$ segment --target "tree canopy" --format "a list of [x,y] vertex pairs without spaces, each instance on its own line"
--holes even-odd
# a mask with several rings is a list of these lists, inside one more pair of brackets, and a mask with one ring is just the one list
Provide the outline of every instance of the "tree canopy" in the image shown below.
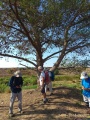
[[[77,53],[82,55],[90,52],[90,1],[88,0],[1,0],[0,3],[0,33],[0,56],[5,56],[19,59],[27,62],[31,64],[37,68],[38,64],[39,65],[43,66],[45,62],[49,60],[57,55],[57,59],[53,66],[52,65],[52,70],[55,70],[59,65],[67,54],[71,52],[77,52]],[[48,53],[47,55],[45,54]]]

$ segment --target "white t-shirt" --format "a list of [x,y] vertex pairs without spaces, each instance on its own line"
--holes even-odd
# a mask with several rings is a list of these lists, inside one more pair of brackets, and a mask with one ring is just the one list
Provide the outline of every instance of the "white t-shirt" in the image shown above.
[[41,87],[42,85],[42,77],[46,78],[45,77],[45,75],[44,71],[42,71],[39,78],[40,84]]

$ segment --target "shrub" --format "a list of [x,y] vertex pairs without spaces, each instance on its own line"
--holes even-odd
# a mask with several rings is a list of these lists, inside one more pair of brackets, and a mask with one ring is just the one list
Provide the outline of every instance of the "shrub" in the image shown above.
[[59,74],[59,70],[57,68],[54,72],[55,75],[58,75]]
[[37,77],[32,75],[33,76],[28,77],[30,76],[25,76],[23,77],[24,85],[23,83],[24,86],[33,85],[37,84]]
[[3,84],[0,84],[0,93],[6,92],[5,91],[5,90],[7,86]]
[[[53,81],[53,87],[64,86],[68,87],[72,88],[70,87],[75,88],[80,88],[81,90],[81,87],[80,82],[81,82],[79,78],[81,76],[77,75],[55,75],[55,81]],[[33,75],[32,76],[26,75],[27,76],[23,76],[23,89],[36,89],[37,87],[37,77]],[[1,79],[0,77],[0,92],[8,92],[9,94],[10,90],[8,84],[10,78],[6,77],[2,77]]]

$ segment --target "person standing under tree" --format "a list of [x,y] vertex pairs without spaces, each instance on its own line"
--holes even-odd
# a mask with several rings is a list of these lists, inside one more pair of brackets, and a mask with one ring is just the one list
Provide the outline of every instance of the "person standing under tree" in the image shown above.
[[10,117],[13,117],[14,116],[13,111],[13,105],[16,98],[17,96],[18,102],[18,109],[20,113],[23,113],[22,108],[22,89],[23,81],[22,76],[20,70],[16,71],[14,74],[14,76],[12,76],[9,82],[9,85],[11,90],[10,103],[9,111]]
[[49,100],[46,98],[45,85],[46,85],[45,82],[45,74],[42,66],[39,66],[38,69],[39,73],[40,71],[39,81],[41,89],[41,91],[43,98],[43,103],[45,103]]

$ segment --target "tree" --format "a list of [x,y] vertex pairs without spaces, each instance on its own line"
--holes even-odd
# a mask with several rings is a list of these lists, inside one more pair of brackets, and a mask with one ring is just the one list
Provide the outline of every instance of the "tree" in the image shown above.
[[68,57],[67,59],[67,57],[63,59],[61,63],[61,67],[68,67],[66,68],[73,67],[85,67],[83,68],[87,67],[86,68],[90,66],[90,60],[86,58],[87,59],[84,59],[80,60],[80,58],[74,55],[74,56],[71,57],[73,58]]
[[[37,68],[38,64],[39,65],[43,66],[45,62],[53,57],[58,56],[56,61],[51,70],[55,70],[59,65],[63,59],[68,53],[72,52],[76,52],[79,54],[83,54],[88,50],[89,53],[90,51],[90,2],[87,0],[34,0],[1,0],[0,5],[1,5],[0,12],[1,17],[0,20],[1,27],[0,28],[0,34],[1,32],[0,41],[0,56],[6,56],[19,59],[19,60],[23,60],[33,65]],[[45,54],[48,53],[47,57]],[[56,50],[51,50],[54,48]]]

